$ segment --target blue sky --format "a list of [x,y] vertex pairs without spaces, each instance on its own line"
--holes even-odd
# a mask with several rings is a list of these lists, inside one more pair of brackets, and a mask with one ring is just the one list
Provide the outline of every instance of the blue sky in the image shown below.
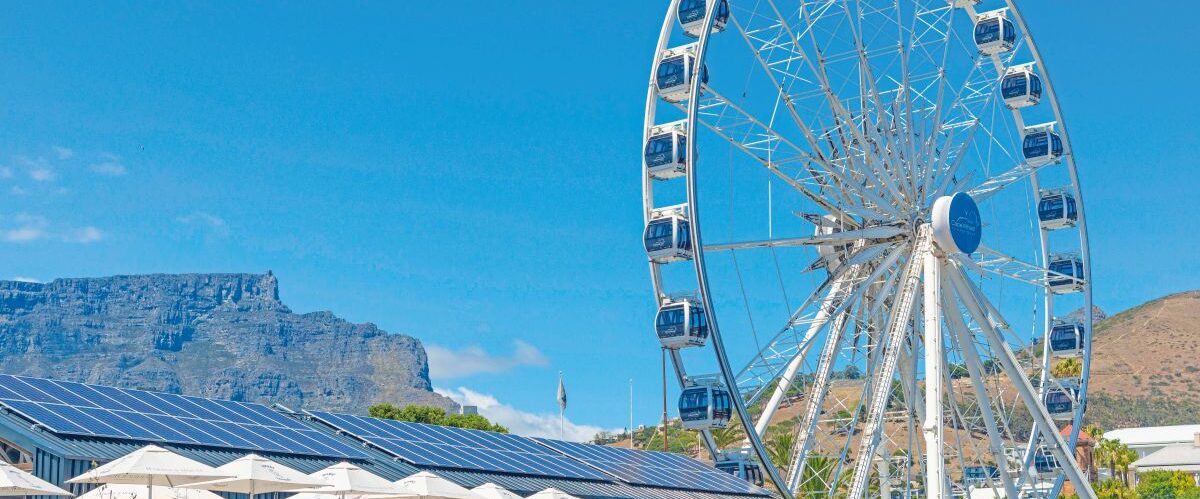
[[[648,424],[657,418],[659,352],[650,327],[654,307],[641,246],[640,141],[644,83],[665,2],[629,0],[597,4],[581,2],[368,3],[336,8],[301,4],[247,6],[137,3],[10,4],[0,26],[0,277],[37,279],[153,272],[261,272],[271,269],[279,276],[284,301],[297,311],[330,310],[345,318],[420,337],[437,357],[434,385],[487,404],[533,429],[554,418],[557,371],[566,371],[572,422],[610,429],[628,424],[628,379],[635,379],[636,420]],[[1197,104],[1187,96],[1200,58],[1185,16],[1113,3],[1027,2],[1025,13],[1053,75],[1070,128],[1089,211],[1097,304],[1111,312],[1172,292],[1198,288],[1197,245]]]

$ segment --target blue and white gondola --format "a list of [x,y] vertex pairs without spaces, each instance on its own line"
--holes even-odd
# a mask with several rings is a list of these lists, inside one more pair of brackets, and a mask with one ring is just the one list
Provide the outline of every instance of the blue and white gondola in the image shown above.
[[653,127],[644,148],[644,162],[650,176],[655,179],[662,180],[674,178],[685,175],[687,170],[687,120],[680,121]]
[[[659,97],[669,102],[680,102],[688,99],[696,67],[695,44],[670,49],[661,57],[656,70],[655,85]],[[708,83],[708,76],[706,67],[700,67],[700,74],[702,83]]]
[[1055,189],[1042,192],[1039,197],[1038,214],[1041,227],[1045,229],[1051,230],[1074,226],[1078,219],[1078,210],[1075,198],[1071,193],[1064,189]]
[[683,429],[691,430],[716,429],[725,428],[729,423],[732,413],[732,399],[729,391],[714,378],[710,380],[688,380],[679,397],[678,409]]
[[764,476],[761,466],[750,458],[750,449],[739,449],[734,451],[726,451],[722,452],[714,466],[718,470],[731,474],[757,486],[764,486]]
[[644,233],[644,246],[649,257],[654,263],[667,263],[692,259],[693,255],[690,234],[690,224],[686,217],[687,204],[682,204],[666,208],[654,210]]
[[1072,420],[1075,414],[1076,400],[1078,393],[1078,388],[1069,384],[1069,382],[1062,382],[1061,385],[1055,384],[1047,388],[1043,396],[1043,402],[1050,416],[1056,420]]
[[1016,26],[1006,17],[1005,10],[1000,10],[980,14],[974,26],[974,40],[977,48],[981,54],[989,56],[1011,51],[1016,41]]
[[1049,449],[1043,446],[1039,446],[1034,452],[1033,461],[1033,467],[1036,477],[1043,478],[1053,477],[1062,473],[1057,459]]
[[1022,146],[1022,154],[1027,164],[1034,167],[1038,167],[1058,162],[1064,153],[1063,144],[1060,136],[1052,130],[1052,126],[1044,125],[1035,127],[1028,127],[1023,135]]
[[1083,291],[1085,275],[1082,261],[1077,254],[1056,254],[1049,257],[1048,271],[1049,269],[1047,284],[1051,291],[1056,294],[1063,294]]
[[[681,0],[677,12],[677,19],[685,35],[690,37],[697,38],[702,34],[704,27],[704,19],[707,9],[707,0]],[[729,18],[730,11],[727,0],[721,0],[716,7],[715,17],[711,32],[716,33],[724,31]]]
[[656,314],[655,327],[658,338],[663,347],[669,349],[678,349],[703,346],[708,338],[708,324],[707,317],[701,304],[687,299],[670,301],[661,306]]
[[1072,320],[1056,320],[1052,324],[1049,340],[1051,353],[1057,357],[1077,357],[1081,355],[1085,346],[1086,334],[1084,326],[1080,321]]
[[1029,65],[1025,65],[1008,69],[1001,81],[1001,94],[1007,106],[1012,109],[1022,108],[1038,104],[1042,94],[1042,83],[1040,77],[1033,71]]

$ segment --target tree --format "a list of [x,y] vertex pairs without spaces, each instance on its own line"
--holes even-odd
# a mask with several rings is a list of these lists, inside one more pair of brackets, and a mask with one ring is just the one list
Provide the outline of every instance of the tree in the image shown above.
[[785,470],[790,466],[791,462],[793,449],[796,442],[795,434],[790,431],[784,431],[777,434],[766,442],[767,450],[772,462],[776,465],[777,469]]
[[1094,450],[1093,458],[1098,466],[1103,466],[1108,467],[1110,479],[1117,479],[1116,469],[1123,444],[1116,440],[1105,439],[1101,439]]
[[741,426],[736,420],[731,420],[725,428],[713,430],[711,433],[715,444],[718,449],[725,449],[733,445],[742,439]]
[[1079,378],[1082,374],[1082,363],[1077,358],[1066,358],[1056,363],[1051,370],[1051,374],[1056,378]]
[[1098,483],[1094,489],[1098,499],[1138,499],[1138,495],[1136,491],[1127,487],[1119,480],[1115,478],[1109,478]]
[[371,406],[368,410],[369,416],[376,418],[435,425],[507,433],[508,429],[491,421],[480,415],[451,414],[447,415],[445,410],[441,408],[414,404],[400,408],[387,402]]
[[1175,499],[1182,497],[1195,496],[1199,488],[1195,485],[1195,481],[1188,473],[1181,471],[1151,471],[1141,474],[1136,491],[1140,499]]

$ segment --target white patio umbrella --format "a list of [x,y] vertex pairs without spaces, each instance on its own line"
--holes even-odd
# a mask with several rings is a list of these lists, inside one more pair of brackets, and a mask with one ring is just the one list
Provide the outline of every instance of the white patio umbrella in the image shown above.
[[232,477],[189,484],[182,487],[219,492],[231,492],[247,494],[252,499],[256,494],[277,492],[302,488],[317,488],[326,486],[325,482],[256,454],[250,454],[218,467],[215,471]]
[[556,488],[552,487],[543,490],[535,494],[528,497],[527,499],[581,499],[576,496],[564,492]]
[[148,445],[129,454],[66,481],[70,483],[96,483],[141,485],[146,487],[146,499],[153,499],[154,486],[173,487],[179,485],[222,478],[230,478],[229,475],[217,472],[211,467],[154,445]]
[[141,485],[117,484],[107,484],[96,488],[78,497],[77,499],[146,499],[152,492],[155,499],[221,499],[221,497],[211,492],[200,490],[188,490],[163,486],[153,486],[151,491]]
[[477,495],[468,489],[430,472],[421,471],[396,482],[402,492],[419,499],[480,499]]
[[470,490],[482,499],[522,499],[521,496],[502,487],[496,484],[489,482],[474,488]]
[[0,460],[0,496],[52,495],[61,496],[70,496],[74,494]]
[[406,494],[396,485],[351,463],[341,462],[311,474],[307,476],[322,483],[325,487],[312,487],[289,489],[293,492],[311,493],[327,497],[334,496],[344,499],[348,497],[363,495],[371,495],[391,497],[411,496]]

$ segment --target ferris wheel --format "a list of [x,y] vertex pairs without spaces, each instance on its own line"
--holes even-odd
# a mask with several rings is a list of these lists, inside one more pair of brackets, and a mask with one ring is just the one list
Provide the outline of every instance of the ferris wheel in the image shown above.
[[[1044,61],[1014,0],[670,0],[654,54],[645,111],[643,172],[644,240],[658,311],[654,328],[680,383],[679,414],[684,428],[697,430],[718,468],[775,488],[784,497],[961,497],[989,490],[996,497],[1054,497],[1067,481],[1081,497],[1095,497],[1073,454],[1086,403],[1092,324],[1088,243],[1082,195],[1067,129]],[[719,447],[714,431],[740,427],[742,443]]]

